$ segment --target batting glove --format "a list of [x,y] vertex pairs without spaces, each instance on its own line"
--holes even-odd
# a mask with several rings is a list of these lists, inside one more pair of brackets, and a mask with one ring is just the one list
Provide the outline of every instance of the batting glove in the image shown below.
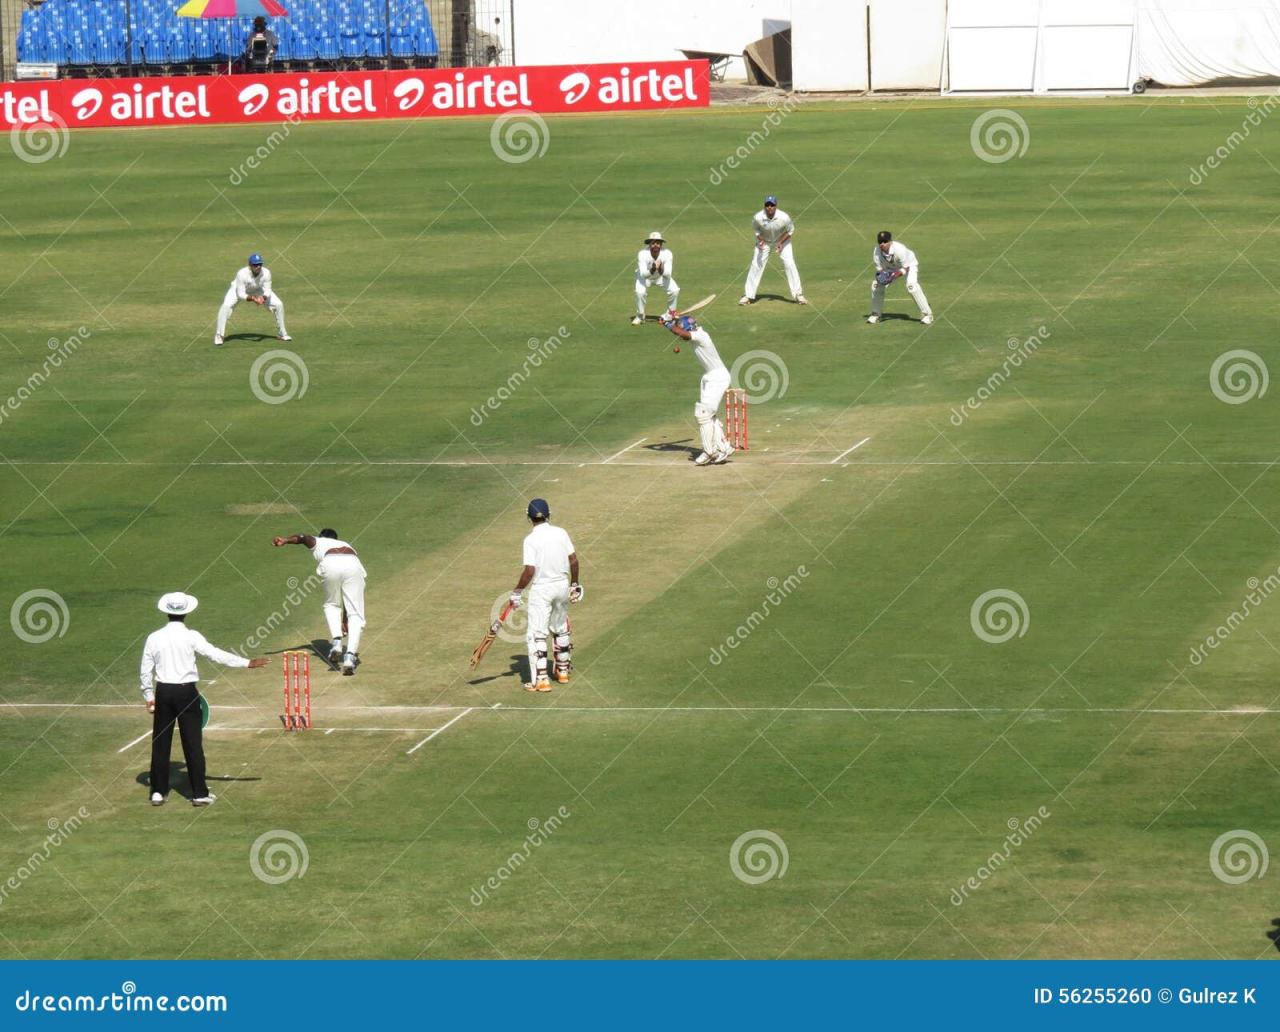
[[509,597],[509,602],[513,610],[520,608],[522,601],[521,593],[513,591]]
[[581,601],[584,596],[584,589],[580,583],[575,582],[570,584],[569,593],[569,602],[574,603]]

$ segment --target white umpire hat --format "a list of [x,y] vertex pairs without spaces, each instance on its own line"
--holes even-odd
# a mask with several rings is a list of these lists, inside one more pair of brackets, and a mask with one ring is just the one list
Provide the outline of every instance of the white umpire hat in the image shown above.
[[665,240],[660,232],[655,230],[651,232],[649,236],[645,239],[644,243],[648,244],[648,243],[656,241],[661,243],[665,243]]
[[194,596],[181,592],[171,592],[165,594],[158,600],[157,607],[159,611],[168,615],[185,615],[194,611],[198,606],[198,599]]

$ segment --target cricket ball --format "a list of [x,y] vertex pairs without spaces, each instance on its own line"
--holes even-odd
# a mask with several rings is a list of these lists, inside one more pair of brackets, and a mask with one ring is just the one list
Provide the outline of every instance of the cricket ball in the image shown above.
[[673,351],[674,353],[678,353],[680,352],[680,348],[678,345],[673,347]]

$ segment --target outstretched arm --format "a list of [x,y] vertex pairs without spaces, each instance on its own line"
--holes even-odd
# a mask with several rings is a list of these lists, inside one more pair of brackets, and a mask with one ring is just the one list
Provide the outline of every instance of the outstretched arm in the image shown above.
[[287,545],[295,545],[299,544],[304,545],[309,549],[314,549],[317,540],[311,535],[305,534],[298,534],[287,537],[282,537],[278,536],[273,538],[272,542],[275,547],[281,547]]

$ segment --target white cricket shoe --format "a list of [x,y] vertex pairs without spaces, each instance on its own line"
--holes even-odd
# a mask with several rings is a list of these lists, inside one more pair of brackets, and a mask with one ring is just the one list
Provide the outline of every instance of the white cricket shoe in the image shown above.
[[150,803],[154,806],[160,806],[164,804],[165,798],[160,792],[152,792],[150,796]]
[[876,324],[881,320],[879,315],[872,314],[867,317],[866,321],[870,324]]
[[276,339],[280,341],[287,342],[292,341],[292,337],[286,333],[284,334],[278,335]]
[[354,675],[358,661],[358,658],[355,653],[347,652],[344,658],[342,666],[342,673],[345,677]]
[[343,649],[341,639],[334,639],[328,654],[328,661],[335,665],[341,662],[343,655]]
[[733,456],[735,449],[731,446],[728,446],[716,452],[711,460],[713,464],[724,464]]
[[645,318],[639,315],[635,315],[630,321],[631,325],[636,326],[641,325],[645,322]]
[[797,304],[802,305],[806,305],[809,303],[803,294],[797,294],[794,299]]
[[209,795],[195,798],[192,801],[193,805],[199,807],[211,805],[216,801],[217,796],[211,793]]
[[744,294],[739,300],[738,303],[740,306],[744,306],[749,305],[754,303],[755,299],[748,296]]
[[712,456],[704,451],[699,454],[694,460],[694,464],[698,466],[704,466],[712,463]]
[[222,346],[224,343],[224,338],[222,334],[215,334],[213,340],[214,346]]
[[932,314],[926,314],[921,317],[921,321],[923,325],[928,325],[932,324],[934,320]]

